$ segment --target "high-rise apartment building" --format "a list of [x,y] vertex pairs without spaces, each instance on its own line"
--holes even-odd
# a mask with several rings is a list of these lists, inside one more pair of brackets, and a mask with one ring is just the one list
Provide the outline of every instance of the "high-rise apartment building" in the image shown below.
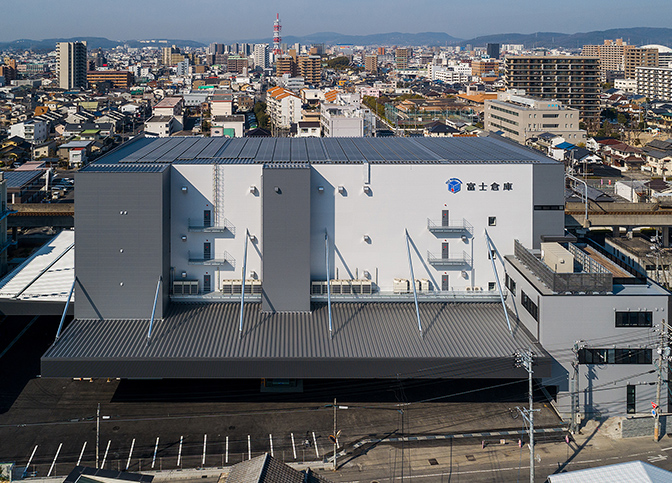
[[228,47],[224,44],[220,43],[211,43],[208,49],[210,54],[222,54],[228,51]]
[[625,78],[630,79],[636,79],[636,67],[658,67],[659,58],[657,49],[651,48],[638,48],[634,46],[624,46],[624,66]]
[[85,88],[87,83],[87,46],[86,42],[59,42],[56,47],[57,59],[57,69],[59,81],[59,88],[64,89],[68,89]]
[[162,64],[166,66],[176,65],[178,63],[184,60],[184,55],[182,55],[180,49],[174,45],[171,47],[166,47],[162,48]]
[[297,73],[297,68],[296,63],[293,57],[286,55],[276,58],[276,76],[280,77],[285,74],[289,74],[291,77],[295,77]]
[[297,57],[299,74],[303,77],[306,84],[313,85],[319,85],[321,80],[321,57],[316,55],[312,55],[310,56],[301,56]]
[[16,60],[9,57],[4,57],[4,65],[0,65],[0,77],[4,77],[7,83],[17,78],[17,65]]
[[505,62],[505,81],[507,89],[521,89],[526,91],[527,95],[542,99],[556,99],[569,107],[579,110],[584,120],[599,120],[600,107],[599,102],[599,58],[583,56],[542,56],[528,55],[526,56],[507,56]]
[[411,53],[410,49],[406,48],[397,48],[395,54],[396,68],[399,70],[403,70],[408,69],[408,63],[410,56],[411,58]]
[[651,99],[666,101],[672,101],[672,68],[644,67],[636,67],[636,93]]
[[253,55],[254,59],[254,63],[256,67],[260,67],[263,69],[269,68],[269,48],[268,44],[255,44]]
[[238,73],[240,74],[245,73],[248,67],[248,58],[246,57],[235,55],[230,55],[227,60],[227,68],[228,72],[234,73]]
[[482,77],[487,74],[493,73],[497,74],[498,70],[498,63],[494,61],[474,61],[471,63],[472,75]]
[[599,57],[600,63],[600,78],[602,82],[607,82],[615,78],[623,75],[624,67],[624,49],[628,44],[621,39],[611,40],[605,39],[603,45],[584,45],[582,51],[581,55],[593,57],[595,56]]
[[374,54],[372,55],[366,55],[365,58],[365,71],[369,73],[377,73],[378,71],[378,56]]

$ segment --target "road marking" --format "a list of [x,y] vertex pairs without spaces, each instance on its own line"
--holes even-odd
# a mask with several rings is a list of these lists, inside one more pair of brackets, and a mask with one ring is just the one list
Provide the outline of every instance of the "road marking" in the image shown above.
[[84,443],[78,459],[76,466],[79,466],[84,453],[85,449],[87,445],[87,444],[86,440]]
[[664,451],[667,451],[672,450],[672,447],[667,447],[669,448],[663,448],[660,450]]
[[180,439],[178,454],[177,463],[177,467],[181,467],[181,460],[182,450],[183,440],[183,436],[181,436]]
[[669,458],[665,455],[660,454],[656,456],[651,456],[647,458],[650,463],[651,461],[651,463],[663,461],[668,459]]
[[130,447],[129,454],[126,465],[125,470],[128,470],[130,466],[131,461],[134,447],[135,443],[135,438],[133,438],[132,442]]
[[291,433],[292,446],[294,459],[296,460],[297,458],[295,443],[295,440],[294,435],[295,434]]
[[320,456],[318,446],[317,444],[315,432],[312,432],[313,440],[314,441],[315,449],[318,460],[320,459]]
[[156,440],[155,447],[152,460],[151,468],[154,469],[155,465],[155,462],[157,454],[159,442],[159,437],[157,437]]
[[62,447],[62,443],[60,443],[51,466],[47,475],[47,477],[50,477],[51,475]]
[[206,456],[207,440],[207,434],[204,434],[203,451],[201,466],[201,467],[205,467]]
[[25,477],[28,470],[35,454],[38,447],[38,445],[36,445],[33,450],[27,464],[25,469],[23,473],[23,477]]
[[110,448],[111,440],[108,440],[108,442],[104,455],[101,466],[101,469],[104,469],[105,464],[109,449]]

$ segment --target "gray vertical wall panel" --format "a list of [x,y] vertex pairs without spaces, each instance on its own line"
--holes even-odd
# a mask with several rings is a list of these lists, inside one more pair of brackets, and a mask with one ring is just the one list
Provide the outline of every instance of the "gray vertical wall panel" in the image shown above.
[[81,172],[77,174],[78,191],[75,203],[75,264],[77,271],[75,314],[76,318],[150,318],[158,277],[164,278],[162,301],[157,307],[156,317],[162,317],[168,301],[169,256],[169,168],[161,172],[153,173],[109,173]]
[[[535,164],[531,166],[533,173],[532,179],[533,195],[533,205],[549,205],[564,206],[564,163],[553,163]],[[540,248],[541,235],[554,236],[561,236],[564,232],[564,210],[534,210],[533,215],[533,248]]]
[[262,185],[262,239],[263,243],[262,288],[262,310],[273,312],[293,312],[310,310],[310,188],[311,169],[306,165],[305,167],[289,168],[272,168],[264,167]]

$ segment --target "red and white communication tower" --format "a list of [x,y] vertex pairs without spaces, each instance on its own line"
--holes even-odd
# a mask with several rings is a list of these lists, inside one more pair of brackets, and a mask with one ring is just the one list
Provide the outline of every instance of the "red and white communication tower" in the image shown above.
[[273,35],[273,52],[274,56],[279,56],[283,53],[280,47],[281,38],[280,34],[281,30],[281,26],[279,18],[279,13],[278,13],[274,22]]

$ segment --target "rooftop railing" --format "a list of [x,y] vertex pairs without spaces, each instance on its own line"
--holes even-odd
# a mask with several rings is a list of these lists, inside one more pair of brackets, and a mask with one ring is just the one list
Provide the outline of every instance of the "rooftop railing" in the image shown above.
[[[545,285],[555,293],[603,293],[610,292],[613,287],[613,274],[598,263],[590,258],[585,252],[578,253],[579,249],[575,246],[573,251],[579,255],[578,263],[583,267],[582,273],[558,273],[553,270],[519,242],[514,240],[514,255]],[[570,253],[572,250],[572,244],[570,244]]]

